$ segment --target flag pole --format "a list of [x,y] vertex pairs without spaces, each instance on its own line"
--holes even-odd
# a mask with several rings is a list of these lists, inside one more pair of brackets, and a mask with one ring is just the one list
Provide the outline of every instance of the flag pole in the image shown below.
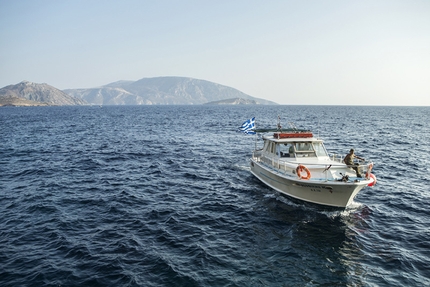
[[[255,142],[254,140],[255,143],[255,147],[254,149],[256,152],[257,148],[257,139],[258,135],[257,137],[257,132],[255,132]],[[254,121],[254,127],[255,131],[257,130],[256,125],[257,127],[256,122],[256,118]]]

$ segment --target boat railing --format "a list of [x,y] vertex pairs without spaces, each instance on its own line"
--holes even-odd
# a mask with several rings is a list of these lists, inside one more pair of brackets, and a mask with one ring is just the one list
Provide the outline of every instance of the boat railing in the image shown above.
[[331,153],[329,153],[329,156],[332,161],[340,162],[341,163],[343,162],[343,158],[342,155]]
[[261,149],[257,149],[259,150],[254,150],[252,154],[253,159],[257,161],[261,161],[260,160],[263,154],[263,150]]
[[363,174],[370,170],[374,167],[372,162],[366,162],[362,161],[353,166],[348,166],[344,164],[341,156],[335,155],[330,155],[330,159],[335,163],[326,162],[326,163],[297,162],[293,161],[284,161],[286,160],[281,158],[275,157],[271,157],[265,156],[261,150],[255,150],[252,155],[255,161],[264,163],[275,171],[285,174],[289,174],[291,171],[296,169],[298,165],[302,164],[310,168],[316,168],[321,170],[321,172],[325,174],[324,176],[327,181],[329,177],[328,169],[333,168],[343,168],[348,169],[353,167],[357,167]]

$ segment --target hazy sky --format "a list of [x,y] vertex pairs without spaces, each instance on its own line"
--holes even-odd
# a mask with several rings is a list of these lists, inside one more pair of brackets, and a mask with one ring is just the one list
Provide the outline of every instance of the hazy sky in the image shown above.
[[281,104],[344,105],[430,105],[430,1],[396,0],[325,1],[319,0],[300,1],[206,0],[101,1],[93,0],[46,1],[0,0],[0,88],[26,80],[38,83],[47,83],[60,89],[97,87],[119,80],[136,80],[147,77],[180,76],[202,79],[229,86],[255,97],[271,100]]

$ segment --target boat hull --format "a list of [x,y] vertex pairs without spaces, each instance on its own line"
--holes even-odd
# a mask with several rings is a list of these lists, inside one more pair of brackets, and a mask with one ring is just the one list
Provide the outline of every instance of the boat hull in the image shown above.
[[368,184],[364,181],[354,182],[340,182],[316,181],[300,179],[297,177],[288,177],[269,168],[260,162],[251,159],[251,173],[266,185],[284,194],[304,201],[327,206],[340,207],[344,208],[351,204],[354,198],[362,188],[363,188]]

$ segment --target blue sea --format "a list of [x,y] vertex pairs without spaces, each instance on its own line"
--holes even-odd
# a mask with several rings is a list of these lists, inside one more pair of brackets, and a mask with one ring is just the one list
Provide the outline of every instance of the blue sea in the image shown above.
[[[4,107],[0,109],[0,286],[430,286],[430,107],[314,106],[206,106],[202,106]],[[255,116],[257,127],[276,127],[278,114],[284,127],[291,121],[299,128],[310,129],[324,141],[329,152],[344,155],[353,147],[358,155],[374,162],[373,172],[378,178],[377,186],[364,188],[347,209],[330,209],[293,200],[267,187],[250,174],[249,159],[255,144],[255,136],[237,133],[236,129],[246,120]]]

